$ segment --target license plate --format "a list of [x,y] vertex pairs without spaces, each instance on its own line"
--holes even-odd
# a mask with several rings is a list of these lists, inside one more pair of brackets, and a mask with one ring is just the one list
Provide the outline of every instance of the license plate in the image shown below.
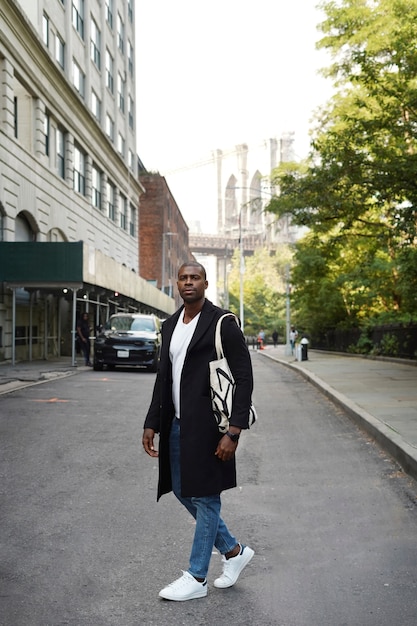
[[117,353],[117,357],[120,358],[129,358],[129,350],[118,350]]

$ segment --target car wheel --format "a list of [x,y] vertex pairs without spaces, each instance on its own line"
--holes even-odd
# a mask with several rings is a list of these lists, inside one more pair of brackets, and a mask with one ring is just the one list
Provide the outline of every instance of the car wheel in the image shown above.
[[98,363],[94,362],[93,367],[94,370],[97,371],[102,371],[103,369],[103,364]]
[[158,365],[159,359],[159,354],[157,354],[152,364],[148,367],[149,371],[154,372],[154,373],[157,372]]

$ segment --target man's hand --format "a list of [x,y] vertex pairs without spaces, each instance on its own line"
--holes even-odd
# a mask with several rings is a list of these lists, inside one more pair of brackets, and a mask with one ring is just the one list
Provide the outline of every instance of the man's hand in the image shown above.
[[220,440],[217,447],[215,454],[220,460],[225,461],[232,459],[238,446],[238,442],[234,442],[225,434]]
[[158,451],[155,449],[153,444],[154,440],[155,431],[150,428],[145,428],[143,434],[142,442],[145,452],[152,457],[158,457]]

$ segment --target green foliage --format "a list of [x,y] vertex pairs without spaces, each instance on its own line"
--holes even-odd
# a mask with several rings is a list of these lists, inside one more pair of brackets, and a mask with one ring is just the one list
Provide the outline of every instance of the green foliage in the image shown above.
[[372,340],[370,336],[370,328],[365,328],[362,332],[359,339],[356,344],[349,347],[348,352],[356,354],[370,354],[374,349],[374,345]]
[[399,355],[399,341],[397,336],[391,333],[386,333],[382,338],[379,344],[375,345],[370,337],[371,333],[371,328],[369,327],[363,330],[359,339],[355,345],[350,345],[348,351],[352,353],[365,355],[366,354],[389,356],[394,357]]
[[[244,331],[247,336],[257,335],[260,329],[264,330],[269,337],[276,328],[282,337],[284,333],[286,309],[285,304],[286,284],[285,275],[286,267],[291,261],[291,249],[286,246],[282,246],[274,255],[266,248],[255,251],[254,255],[250,257],[245,257],[244,290]],[[232,267],[229,277],[229,295],[230,309],[239,316],[240,309],[240,262],[239,253],[237,249],[232,260]]]
[[394,335],[388,333],[384,335],[379,346],[379,350],[382,355],[391,356],[397,356],[399,351],[399,343],[398,338]]
[[323,36],[318,46],[331,51],[333,63],[326,73],[334,82],[337,93],[318,114],[309,158],[302,164],[283,164],[273,172],[273,183],[279,187],[280,195],[272,199],[267,209],[279,216],[290,215],[294,224],[308,227],[310,233],[297,244],[292,274],[293,302],[299,324],[313,332],[339,326],[355,326],[368,319],[386,315],[394,319],[406,314],[417,315],[417,46],[417,0],[342,0],[322,4],[327,16],[321,27]]

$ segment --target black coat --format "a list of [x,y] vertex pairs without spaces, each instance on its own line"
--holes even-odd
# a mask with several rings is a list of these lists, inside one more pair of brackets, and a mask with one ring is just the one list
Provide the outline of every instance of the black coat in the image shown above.
[[[225,311],[205,300],[194,334],[188,347],[182,372],[180,388],[181,422],[181,481],[183,497],[200,497],[217,494],[223,490],[236,486],[236,469],[235,458],[226,462],[219,460],[214,454],[221,436],[211,406],[208,362],[216,359],[214,340],[216,322]],[[183,311],[183,307],[163,323],[161,357],[151,403],[143,426],[159,433],[159,471],[158,498],[172,490],[169,453],[169,436],[174,413],[172,397],[172,370],[169,355],[170,341],[177,322]],[[222,339],[224,351],[236,383],[236,387],[230,424],[247,430],[253,383],[251,360],[243,334],[233,318],[228,316],[222,323]]]

